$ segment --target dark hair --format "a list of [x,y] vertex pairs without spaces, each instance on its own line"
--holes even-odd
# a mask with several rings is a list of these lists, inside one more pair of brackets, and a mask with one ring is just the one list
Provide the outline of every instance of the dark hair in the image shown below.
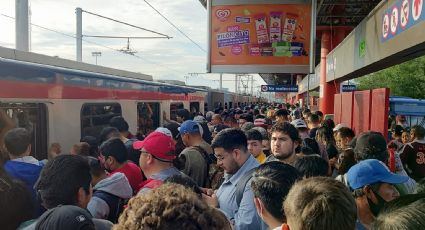
[[[318,128],[316,133],[317,137],[318,137],[327,144],[333,144],[335,143],[335,139],[334,138],[332,129],[331,129],[327,127],[323,127],[323,126]],[[319,140],[315,139],[319,142],[321,141]]]
[[182,118],[184,120],[182,121],[190,120],[192,119],[192,115],[190,113],[187,109],[179,109],[176,111],[176,115]]
[[370,230],[410,230],[425,229],[425,201],[424,194],[413,194],[411,195],[402,196],[397,199],[387,203],[383,211],[381,211],[379,215],[372,224]]
[[85,136],[79,140],[81,141],[79,142],[85,142],[89,144],[90,145],[89,154],[90,156],[94,157],[98,157],[99,145],[96,137],[92,136]]
[[26,151],[28,147],[31,143],[31,136],[29,132],[24,128],[16,128],[9,130],[5,135],[4,139],[4,143],[7,150],[11,155],[18,156],[22,155]]
[[321,157],[320,156],[312,155],[308,155],[310,156],[305,156],[296,160],[293,166],[298,170],[302,177],[308,178],[310,177],[323,176],[327,176],[328,174],[329,166],[328,162]]
[[333,120],[329,119],[327,119],[325,120],[321,123],[322,128],[323,127],[325,127],[333,131],[334,127],[335,129],[335,124]]
[[129,126],[128,124],[122,116],[116,116],[112,118],[109,123],[110,123],[110,126],[113,127],[117,128],[119,131],[120,132],[128,131],[129,130]]
[[309,147],[302,146],[300,149],[300,153],[302,153],[304,155],[316,155],[316,153],[314,153],[314,151]]
[[190,177],[184,174],[176,174],[164,180],[164,183],[173,183],[182,185],[185,187],[190,189],[197,194],[202,197],[202,191],[195,181]]
[[316,124],[320,122],[320,119],[318,115],[314,113],[312,113],[308,118],[309,121],[313,123],[317,123]]
[[257,130],[251,129],[245,132],[247,139],[248,140],[256,140],[261,142],[263,139],[262,134]]
[[48,209],[61,205],[77,205],[77,194],[79,189],[82,188],[89,194],[90,190],[91,177],[89,164],[88,163],[87,158],[77,155],[68,155],[59,155],[48,162],[43,168],[40,174],[39,180],[37,182],[35,187],[41,198],[44,207]]
[[90,172],[92,176],[100,177],[101,175],[105,174],[105,170],[99,159],[92,157],[87,157],[90,168]]
[[112,137],[116,138],[121,136],[118,129],[114,127],[106,127],[104,128],[103,128],[99,136],[99,143],[101,144],[106,141]]
[[275,110],[274,116],[282,116],[287,117],[289,114],[288,110],[284,109],[280,109],[276,111]]
[[349,169],[357,163],[355,159],[354,153],[353,149],[345,149],[347,150],[343,150],[340,154],[341,154],[345,157],[344,158],[342,161],[338,170],[338,174],[342,175],[348,172]]
[[387,149],[387,145],[385,139],[381,133],[372,131],[362,133],[357,136],[354,151],[356,161],[360,161],[368,159],[376,159],[381,161],[385,163],[388,161],[389,154]]
[[355,134],[353,130],[350,128],[346,127],[342,127],[337,131],[337,135],[338,134],[343,138],[354,138]]
[[318,110],[313,113],[320,117],[323,117],[323,112],[322,112]]
[[202,137],[203,140],[209,144],[211,143],[212,139],[212,135],[210,131],[207,123],[203,122],[204,123],[198,123],[202,128],[203,132]]
[[261,165],[257,168],[253,174],[251,185],[253,192],[255,197],[259,198],[263,203],[268,212],[270,212],[273,217],[281,221],[286,221],[286,218],[282,206],[284,200],[289,191],[292,186],[300,177],[298,171],[293,167],[287,164],[277,161],[272,162],[268,162]]
[[411,129],[413,130],[415,137],[416,138],[420,139],[424,139],[425,135],[425,128],[420,125],[413,125]]
[[242,114],[239,118],[239,119],[243,119],[247,121],[248,122],[252,122],[254,121],[253,118],[252,114],[246,113]]
[[282,122],[284,123],[277,123],[274,125],[273,126],[271,130],[271,133],[276,132],[281,132],[287,135],[291,138],[292,141],[300,141],[299,133],[297,129],[294,126],[287,122]]
[[100,152],[103,156],[108,157],[114,157],[117,162],[120,163],[124,163],[128,158],[128,153],[124,143],[118,138],[112,138],[114,139],[110,139],[103,143],[100,147]]
[[227,123],[231,123],[236,124],[237,122],[237,121],[234,116],[227,116],[226,118],[225,116],[224,122]]
[[34,211],[31,195],[26,186],[20,181],[14,181],[7,175],[2,166],[0,166],[0,207],[2,207],[0,210],[0,225],[2,229],[9,230],[13,230],[17,229],[20,224],[25,221],[32,219],[34,216],[33,210]]
[[233,128],[228,128],[219,132],[215,137],[212,142],[211,146],[213,149],[216,148],[223,148],[225,151],[230,152],[234,150],[235,149],[239,149],[243,151],[243,152],[247,152],[247,139],[244,133],[244,132],[239,129]]
[[307,137],[302,140],[302,145],[303,147],[307,147],[311,149],[314,153],[314,154],[321,155],[320,149],[319,145],[315,139]]

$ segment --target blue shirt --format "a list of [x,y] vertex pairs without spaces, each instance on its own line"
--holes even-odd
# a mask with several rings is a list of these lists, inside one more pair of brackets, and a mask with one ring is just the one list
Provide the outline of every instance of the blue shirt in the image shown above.
[[236,197],[236,186],[238,182],[246,173],[248,171],[259,166],[258,162],[251,154],[246,162],[242,166],[235,174],[225,174],[225,179],[223,183],[217,191],[217,195],[220,209],[234,224],[236,230],[256,230],[261,229],[261,220],[256,211],[254,200],[254,195],[250,185],[251,183],[251,179],[247,184],[245,188],[241,202],[239,207],[237,206]]

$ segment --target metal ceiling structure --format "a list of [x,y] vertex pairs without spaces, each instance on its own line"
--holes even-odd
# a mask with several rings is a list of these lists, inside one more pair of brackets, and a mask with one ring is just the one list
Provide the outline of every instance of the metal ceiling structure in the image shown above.
[[[317,31],[331,28],[328,27],[336,27],[334,28],[342,27],[354,29],[382,0],[317,0]],[[267,84],[287,84],[294,80],[291,79],[291,74],[284,74],[281,73],[277,74],[259,74],[265,80]],[[320,38],[316,42],[316,64],[318,64],[320,60]],[[198,0],[206,9],[207,0]]]

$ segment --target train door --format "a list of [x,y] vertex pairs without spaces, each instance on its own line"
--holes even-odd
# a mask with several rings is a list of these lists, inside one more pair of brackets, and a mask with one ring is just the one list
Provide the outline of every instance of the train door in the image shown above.
[[184,104],[181,102],[172,102],[170,105],[170,119],[175,121],[177,120],[176,118],[176,114],[177,110],[182,109],[184,109]]
[[191,114],[199,114],[197,113],[201,112],[200,107],[200,103],[198,102],[190,102],[190,110]]
[[160,126],[160,103],[158,102],[139,102],[137,104],[138,118],[137,116],[138,121],[137,123],[138,128],[137,135],[138,139],[141,139],[146,136]]
[[47,143],[47,106],[43,103],[0,103],[0,151],[5,151],[1,149],[4,145],[4,137],[7,131],[14,128],[24,128],[30,132],[32,140],[31,141],[31,155],[40,160],[42,159],[46,159],[48,150]]
[[122,116],[122,111],[120,103],[88,103],[83,105],[81,111],[81,137],[90,136],[99,137],[100,133],[101,133],[102,129],[109,126],[109,122],[113,117],[118,116]]

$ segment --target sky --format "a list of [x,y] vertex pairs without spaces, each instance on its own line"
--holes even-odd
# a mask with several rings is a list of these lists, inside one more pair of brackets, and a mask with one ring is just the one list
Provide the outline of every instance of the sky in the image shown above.
[[[154,79],[161,79],[185,81],[189,85],[202,85],[214,88],[219,88],[219,74],[205,74],[206,70],[207,54],[180,33],[142,0],[46,0],[29,0],[31,15],[31,43],[30,47],[32,52],[74,60],[76,59],[75,43],[76,21],[75,9],[79,7],[86,11],[91,12],[171,36],[173,39],[154,39],[130,40],[130,48],[137,51],[137,57],[114,51],[127,46],[127,39],[109,39],[84,37],[84,35],[111,36],[157,36],[157,35],[88,14],[83,12],[83,62],[95,64],[95,57],[92,56],[92,52],[102,52],[101,57],[97,58],[98,65],[152,75]],[[164,0],[146,0],[205,50],[207,50],[207,10],[196,0],[180,0],[176,1]],[[0,47],[15,48],[15,20],[6,16],[15,17],[15,0],[0,0]],[[234,75],[223,74],[223,86],[231,91],[235,89]],[[259,85],[265,84],[261,77],[254,74],[254,88],[258,89]],[[38,28],[35,24],[49,29]],[[53,30],[61,33],[52,32],[48,30]]]

